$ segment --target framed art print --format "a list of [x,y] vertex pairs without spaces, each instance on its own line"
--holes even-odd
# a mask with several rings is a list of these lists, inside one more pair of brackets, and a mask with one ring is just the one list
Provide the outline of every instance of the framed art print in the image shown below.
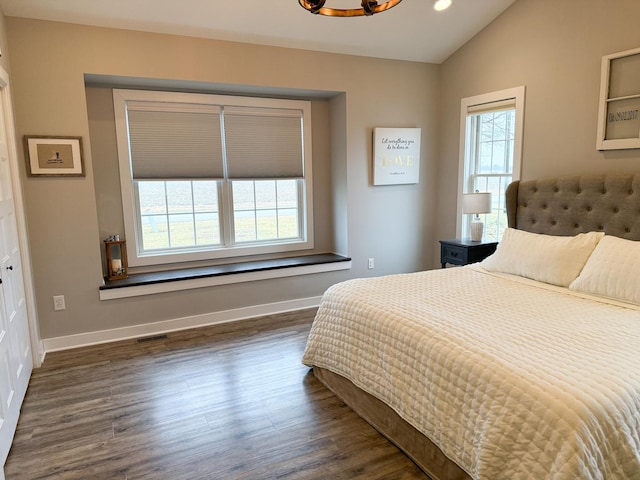
[[81,137],[28,136],[24,136],[24,140],[27,165],[27,173],[31,176],[84,176],[82,152]]
[[374,128],[373,137],[373,185],[415,184],[419,182],[420,150],[421,128]]

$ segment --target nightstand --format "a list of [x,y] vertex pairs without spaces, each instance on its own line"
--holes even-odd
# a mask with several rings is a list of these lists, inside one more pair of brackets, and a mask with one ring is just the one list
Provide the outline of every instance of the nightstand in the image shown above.
[[483,242],[481,241],[475,242],[468,239],[452,239],[450,240],[440,240],[441,248],[441,260],[442,268],[445,268],[447,263],[455,265],[465,265],[481,261],[495,252],[498,242]]

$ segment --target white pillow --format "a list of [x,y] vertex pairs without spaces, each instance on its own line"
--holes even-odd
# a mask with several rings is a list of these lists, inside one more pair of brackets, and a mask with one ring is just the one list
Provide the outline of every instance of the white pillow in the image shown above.
[[599,232],[582,233],[572,237],[553,236],[534,233],[508,228],[499,244],[495,253],[483,261],[480,265],[487,270],[512,274],[555,285],[566,287],[578,276],[590,255],[605,233]]
[[607,297],[640,305],[640,242],[607,235],[600,242],[591,255],[579,276],[568,286],[572,290]]

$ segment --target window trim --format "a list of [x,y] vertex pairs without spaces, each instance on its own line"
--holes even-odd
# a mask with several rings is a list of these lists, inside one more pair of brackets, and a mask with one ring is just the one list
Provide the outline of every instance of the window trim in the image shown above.
[[514,134],[513,163],[512,181],[520,180],[524,131],[525,85],[511,88],[461,99],[460,120],[459,159],[459,167],[456,218],[456,236],[461,238],[463,221],[462,204],[462,198],[467,180],[465,173],[465,166],[467,154],[468,137],[467,126],[467,117],[469,113],[482,110],[482,106],[490,104],[498,105],[502,102],[514,101],[516,112]]
[[[190,93],[182,92],[118,89],[113,89],[113,94],[116,135],[125,237],[130,241],[129,263],[131,267],[160,265],[166,264],[248,256],[252,255],[286,253],[297,251],[310,250],[314,248],[313,216],[313,203],[311,102],[300,100]],[[300,209],[304,216],[302,220],[302,239],[262,245],[244,245],[186,252],[147,254],[139,254],[138,249],[139,241],[136,223],[137,202],[134,188],[129,151],[126,114],[126,104],[129,100],[210,104],[215,105],[297,109],[302,111],[303,124],[302,128],[303,164],[304,173]],[[228,194],[230,180],[224,180],[219,183],[222,195]],[[223,229],[228,228],[229,219],[223,218]]]

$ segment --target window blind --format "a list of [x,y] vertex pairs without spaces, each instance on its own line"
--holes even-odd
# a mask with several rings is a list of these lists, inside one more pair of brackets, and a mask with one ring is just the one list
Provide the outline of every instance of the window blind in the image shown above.
[[486,103],[481,104],[471,105],[467,108],[467,115],[472,115],[491,112],[501,111],[512,110],[516,108],[516,102],[515,98]]
[[220,122],[220,108],[216,106],[172,103],[146,102],[128,101],[127,106],[127,114],[131,162],[133,178],[137,180],[197,178],[219,179],[223,177],[222,136]]
[[300,110],[286,109],[242,107],[224,107],[224,128],[228,178],[233,179],[262,178],[301,178],[305,175],[303,169],[302,114]]

